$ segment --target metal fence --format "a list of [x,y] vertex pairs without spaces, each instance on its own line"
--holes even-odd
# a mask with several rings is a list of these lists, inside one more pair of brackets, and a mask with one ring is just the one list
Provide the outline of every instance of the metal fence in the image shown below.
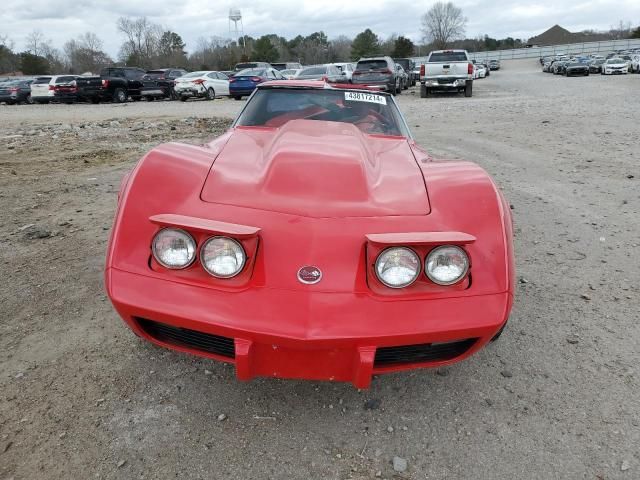
[[[534,58],[557,55],[601,54],[607,54],[614,51],[640,48],[640,39],[626,39],[624,40],[616,40],[580,43],[546,46],[516,49],[475,52],[469,52],[470,57],[477,60],[485,60],[489,59],[506,60]],[[426,62],[427,57],[414,57],[413,59],[418,65]]]

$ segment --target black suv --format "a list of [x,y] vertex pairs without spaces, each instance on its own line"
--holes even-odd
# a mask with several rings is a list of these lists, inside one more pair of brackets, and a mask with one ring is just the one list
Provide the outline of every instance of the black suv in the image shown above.
[[170,98],[175,101],[178,98],[174,89],[176,79],[189,73],[185,70],[181,69],[164,68],[160,69],[149,70],[142,78],[141,96],[148,101],[165,98]]

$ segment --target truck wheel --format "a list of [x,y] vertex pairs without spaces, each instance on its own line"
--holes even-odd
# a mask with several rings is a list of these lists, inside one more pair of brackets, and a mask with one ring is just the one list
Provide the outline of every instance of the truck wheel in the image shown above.
[[92,97],[90,100],[91,103],[94,104],[99,104],[99,98],[95,97]]
[[214,89],[210,87],[211,88],[208,88],[206,95],[207,100],[215,100],[215,93]]
[[180,96],[180,101],[182,102],[186,102],[188,99],[188,97],[183,95],[184,96]]
[[242,96],[237,96],[237,95],[233,97],[235,101],[236,100],[238,101],[242,99]]
[[155,100],[155,97],[151,96],[144,96],[145,101],[150,102]]
[[420,97],[423,98],[427,98],[428,94],[428,89],[427,91],[426,85],[422,84],[420,86]]
[[474,82],[468,82],[467,84],[466,82],[464,93],[465,97],[472,97],[472,83]]
[[114,91],[113,96],[113,101],[116,103],[123,103],[127,101],[127,95],[124,89],[119,88]]

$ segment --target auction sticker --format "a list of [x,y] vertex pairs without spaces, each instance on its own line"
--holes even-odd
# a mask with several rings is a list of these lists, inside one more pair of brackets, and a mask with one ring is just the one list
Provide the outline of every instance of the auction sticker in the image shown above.
[[345,100],[350,101],[356,101],[374,103],[385,105],[387,104],[385,96],[363,92],[359,92],[347,91],[345,94]]

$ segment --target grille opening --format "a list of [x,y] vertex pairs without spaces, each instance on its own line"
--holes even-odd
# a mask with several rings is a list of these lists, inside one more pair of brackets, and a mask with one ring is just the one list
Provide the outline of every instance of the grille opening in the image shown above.
[[235,344],[233,338],[224,337],[166,324],[142,318],[136,318],[137,322],[144,331],[153,338],[166,343],[173,345],[185,347],[230,358],[235,358]]
[[444,343],[421,344],[390,347],[383,347],[377,348],[374,363],[374,367],[414,363],[418,363],[442,361],[450,360],[463,354],[471,348],[478,339],[472,338],[459,341]]

